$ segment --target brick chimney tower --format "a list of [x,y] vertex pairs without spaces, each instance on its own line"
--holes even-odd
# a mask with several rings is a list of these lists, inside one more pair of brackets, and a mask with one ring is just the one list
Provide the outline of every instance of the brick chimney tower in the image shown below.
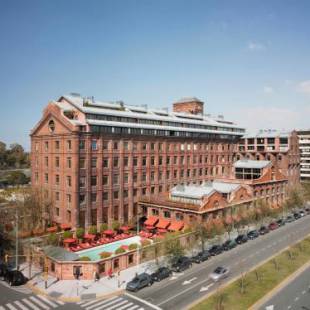
[[182,98],[173,104],[173,112],[177,112],[195,114],[203,114],[203,108],[204,102],[200,101],[198,98],[194,97],[185,97],[187,98]]

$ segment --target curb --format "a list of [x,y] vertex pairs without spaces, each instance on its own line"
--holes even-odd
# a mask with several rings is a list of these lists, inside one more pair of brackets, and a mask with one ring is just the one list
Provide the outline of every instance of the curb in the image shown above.
[[[55,297],[50,296],[47,292],[37,287],[35,287],[35,285],[28,283],[26,285],[28,288],[32,290],[32,292],[38,295],[43,295],[49,298],[49,299],[58,300],[63,302],[72,303],[84,301],[88,300],[86,299],[81,299],[81,297],[69,297],[61,296],[57,298]],[[106,299],[123,294],[126,291],[123,289],[109,293],[103,294],[96,294],[96,297],[90,300],[105,299]]]
[[[269,261],[275,257],[288,249],[296,244],[309,237],[310,235],[309,233],[308,235],[304,236],[304,237],[297,240],[292,244],[282,249],[282,251],[275,254],[269,257],[258,264],[247,270],[245,271],[248,273],[254,270]],[[215,291],[213,291],[205,295],[189,305],[184,308],[185,309],[189,310],[193,307],[197,305],[217,292]],[[227,282],[228,283],[223,284],[216,289],[219,290],[223,289],[228,286],[232,283],[238,280],[238,279],[242,277],[239,275],[232,279]],[[254,310],[253,307],[256,303],[253,305],[248,308]],[[281,283],[284,281],[285,281],[284,279]],[[264,298],[265,296],[261,297]]]
[[306,263],[298,269],[292,274],[286,278],[275,287],[269,292],[259,300],[253,305],[249,308],[252,310],[258,310],[260,306],[261,306],[273,296],[279,292],[282,288],[286,286],[290,283],[296,278],[306,269],[309,267],[310,267],[310,261],[309,261]]

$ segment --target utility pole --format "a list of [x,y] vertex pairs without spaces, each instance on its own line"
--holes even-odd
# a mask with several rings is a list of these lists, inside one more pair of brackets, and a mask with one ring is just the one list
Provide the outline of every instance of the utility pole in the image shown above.
[[15,219],[16,221],[15,220],[16,226],[16,254],[15,252],[16,258],[16,269],[19,270],[18,261],[18,245],[19,247],[18,236],[19,229],[18,224],[18,208],[16,207]]

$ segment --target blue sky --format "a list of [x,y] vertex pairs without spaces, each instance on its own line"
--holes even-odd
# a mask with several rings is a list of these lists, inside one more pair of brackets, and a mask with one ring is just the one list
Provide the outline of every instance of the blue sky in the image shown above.
[[221,114],[252,130],[259,128],[309,128],[310,95],[310,1],[272,1],[227,1],[170,0],[118,1],[82,1],[52,0],[28,1],[0,0],[0,91],[1,95],[0,140],[10,143],[17,142],[29,148],[29,133],[41,116],[42,110],[47,103],[65,93],[76,92],[103,100],[122,100],[129,104],[147,104],[153,107],[170,107],[172,102],[183,96],[196,96],[205,101],[205,113]]

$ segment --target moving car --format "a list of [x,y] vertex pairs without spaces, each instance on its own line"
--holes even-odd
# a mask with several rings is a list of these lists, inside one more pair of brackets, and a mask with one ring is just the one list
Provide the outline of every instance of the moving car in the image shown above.
[[259,230],[260,235],[263,235],[269,233],[269,229],[265,226],[261,226]]
[[141,273],[143,274],[138,275],[129,282],[128,282],[126,286],[126,290],[135,292],[147,286],[151,286],[153,283],[153,281],[150,275],[146,273]]
[[191,258],[192,262],[199,263],[200,263],[209,259],[210,255],[209,251],[205,250],[200,252],[199,253]]
[[4,279],[10,286],[14,286],[21,285],[25,284],[28,280],[23,274],[21,271],[17,270],[7,270],[7,271],[5,274]]
[[259,232],[257,230],[253,230],[249,232],[248,233],[247,235],[248,239],[252,240],[258,237],[259,236]]
[[242,234],[238,236],[237,237],[235,240],[237,244],[241,244],[247,242],[248,240],[248,239],[247,235],[243,234]]
[[153,281],[160,281],[171,276],[172,272],[168,267],[160,267],[158,270],[151,274],[151,277]]
[[274,230],[278,228],[278,224],[275,222],[271,222],[268,227],[270,231],[271,230]]
[[278,226],[281,227],[279,226],[284,226],[285,224],[285,220],[281,218],[282,219],[278,219],[277,222]]
[[185,256],[181,256],[183,257],[179,257],[173,264],[172,263],[171,270],[175,272],[180,272],[185,270],[191,267],[192,266],[192,262],[191,259]]
[[209,278],[213,280],[213,281],[217,281],[227,277],[229,274],[229,268],[220,266],[221,267],[217,267],[209,276]]
[[222,246],[225,251],[227,251],[236,247],[237,245],[236,241],[234,240],[227,240]]
[[222,253],[223,251],[223,249],[221,245],[214,245],[208,250],[211,256],[215,256]]

